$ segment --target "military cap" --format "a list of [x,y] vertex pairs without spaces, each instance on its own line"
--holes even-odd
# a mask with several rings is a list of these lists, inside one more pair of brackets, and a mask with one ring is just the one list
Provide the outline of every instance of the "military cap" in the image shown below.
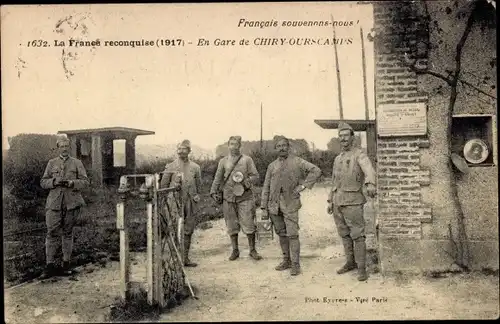
[[341,130],[351,130],[349,131],[354,132],[353,128],[347,123],[343,122],[342,122],[340,123],[339,124],[338,129],[339,133]]
[[185,141],[184,139],[181,143],[180,142],[177,146],[178,149],[183,148],[191,149],[191,145],[190,141],[186,139]]
[[70,142],[68,138],[65,134],[59,134],[61,135],[57,135],[57,137],[56,144],[58,148],[60,144],[64,143],[68,143]]
[[287,144],[290,145],[290,142],[288,138],[282,135],[276,135],[275,137],[274,135],[275,146],[277,145],[279,141],[283,140],[286,141]]
[[228,142],[232,140],[236,140],[237,142],[241,144],[242,138],[241,136],[231,136],[230,135],[229,140]]
[[280,135],[275,135],[277,136],[273,136],[275,137],[273,138],[275,142],[277,142],[281,140],[284,140],[289,141],[288,138],[284,137],[286,136]]

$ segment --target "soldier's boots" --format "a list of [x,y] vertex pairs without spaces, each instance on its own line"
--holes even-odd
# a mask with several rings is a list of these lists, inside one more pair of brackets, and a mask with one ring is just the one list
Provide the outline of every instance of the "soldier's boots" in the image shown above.
[[355,261],[354,250],[353,252],[354,246],[353,240],[348,236],[342,238],[343,245],[345,253],[346,261],[346,262],[341,268],[337,270],[337,274],[343,274],[353,270],[357,268],[357,265]]
[[50,278],[57,275],[57,269],[54,264],[55,263],[48,263],[45,268],[41,275],[39,277],[40,280],[42,280]]
[[290,252],[290,248],[289,241],[288,237],[284,236],[279,236],[279,241],[283,256],[283,260],[279,265],[275,267],[275,270],[279,271],[283,271],[290,268],[291,267]]
[[291,268],[291,263],[290,259],[284,259],[279,265],[275,267],[275,270],[279,271],[283,271],[287,269]]
[[300,274],[301,272],[300,264],[298,263],[292,263],[292,265],[290,273],[292,276],[296,276]]
[[298,236],[296,237],[291,237],[289,238],[290,250],[291,262],[292,260],[290,275],[295,276],[301,273],[300,262],[300,242]]
[[255,233],[251,234],[248,234],[247,237],[248,237],[249,249],[250,249],[249,256],[255,260],[260,260],[262,259],[262,255],[261,257],[256,250],[255,246],[256,244],[256,238]]
[[368,277],[367,275],[366,266],[366,246],[365,237],[361,237],[357,239],[356,239],[354,247],[354,253],[356,261],[358,268],[358,281],[366,281]]
[[354,263],[347,262],[347,263],[342,266],[342,267],[337,270],[337,274],[343,274],[351,271],[357,268],[357,265]]
[[230,236],[231,240],[232,250],[232,252],[229,258],[230,261],[233,261],[239,258],[240,255],[238,247],[238,234],[236,234]]
[[198,264],[194,262],[192,262],[189,258],[189,252],[191,244],[191,235],[185,235],[184,238],[184,266],[187,267],[196,267]]
[[358,281],[366,281],[368,278],[367,271],[366,273],[366,268],[359,268],[358,271]]
[[256,250],[251,250],[249,254],[250,257],[255,260],[260,260],[262,259],[262,255],[261,257]]
[[239,250],[235,250],[233,249],[231,254],[229,258],[230,261],[233,261],[239,258],[240,254],[239,255]]
[[189,257],[186,257],[184,261],[184,266],[187,267],[197,267],[198,264],[197,263],[190,260]]
[[70,276],[76,274],[76,271],[72,269],[69,261],[63,261],[62,268],[57,272],[62,276]]

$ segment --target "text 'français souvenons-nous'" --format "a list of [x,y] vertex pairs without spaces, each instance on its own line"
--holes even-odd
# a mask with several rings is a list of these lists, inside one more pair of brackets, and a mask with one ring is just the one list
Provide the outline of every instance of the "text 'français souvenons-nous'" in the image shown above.
[[244,18],[240,18],[237,25],[240,28],[259,28],[282,27],[352,27],[359,24],[359,20],[354,21],[354,20],[343,19],[339,20],[334,19],[332,20],[273,20],[248,20]]

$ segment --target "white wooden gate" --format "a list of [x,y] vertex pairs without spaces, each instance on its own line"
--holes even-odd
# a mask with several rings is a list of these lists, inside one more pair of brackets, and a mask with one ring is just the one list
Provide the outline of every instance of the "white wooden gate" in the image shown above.
[[[186,279],[183,269],[182,253],[183,245],[183,225],[182,201],[179,197],[181,173],[163,173],[149,174],[125,175],[120,178],[119,199],[117,206],[117,228],[120,232],[120,268],[121,296],[125,301],[130,298],[130,287],[129,226],[130,217],[126,213],[126,204],[127,200],[140,198],[146,202],[147,232],[147,279],[145,285],[148,295],[148,303],[165,307],[169,300],[173,298],[184,289]],[[165,176],[169,177],[176,176],[179,180],[177,185],[165,188],[160,188],[160,179]]]

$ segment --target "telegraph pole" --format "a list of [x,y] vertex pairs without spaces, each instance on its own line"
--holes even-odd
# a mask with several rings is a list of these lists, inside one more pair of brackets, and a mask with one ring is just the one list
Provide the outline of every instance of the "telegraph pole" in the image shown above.
[[262,103],[261,101],[260,114],[260,147],[261,153],[263,149],[263,108]]
[[337,79],[338,91],[339,111],[339,119],[343,120],[343,114],[342,95],[342,91],[340,73],[338,58],[337,46],[336,41],[336,36],[334,22],[333,15],[331,15],[333,31],[333,36],[335,60],[336,73]]
[[360,27],[361,45],[362,64],[363,80],[364,99],[365,105],[365,119],[369,121],[369,113],[368,100],[367,87],[366,66],[366,62],[364,44],[363,32],[362,27]]

